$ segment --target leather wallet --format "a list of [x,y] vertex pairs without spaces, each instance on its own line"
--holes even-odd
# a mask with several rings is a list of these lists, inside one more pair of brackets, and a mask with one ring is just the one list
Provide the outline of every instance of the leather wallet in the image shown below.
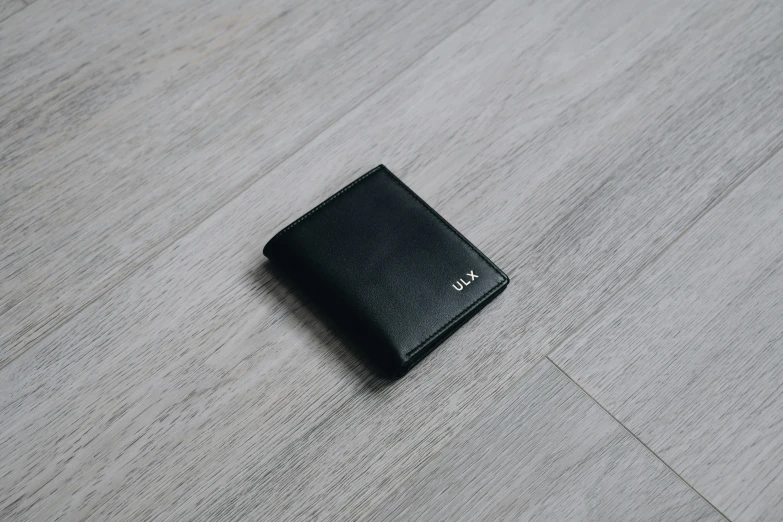
[[507,286],[509,279],[501,270],[384,166],[380,165],[344,188],[276,234],[264,247],[264,254],[307,293],[333,321],[339,329],[346,332],[379,373],[390,378],[400,377],[496,296]]

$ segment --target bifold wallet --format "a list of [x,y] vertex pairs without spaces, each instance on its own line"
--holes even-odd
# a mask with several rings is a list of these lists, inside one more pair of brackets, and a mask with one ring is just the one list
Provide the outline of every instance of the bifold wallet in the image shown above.
[[344,188],[276,234],[264,247],[264,254],[315,301],[339,329],[344,331],[380,374],[389,378],[400,377],[503,290],[508,284],[508,277],[483,254],[384,166],[380,165]]

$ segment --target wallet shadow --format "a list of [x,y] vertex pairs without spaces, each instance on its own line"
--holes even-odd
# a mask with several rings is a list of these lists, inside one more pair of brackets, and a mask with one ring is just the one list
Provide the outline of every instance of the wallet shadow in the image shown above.
[[266,259],[258,264],[252,275],[253,282],[261,294],[270,296],[279,303],[282,309],[295,316],[302,328],[307,328],[318,340],[320,345],[330,353],[349,371],[354,372],[357,376],[366,381],[369,391],[379,390],[395,382],[383,376],[351,337],[346,335],[317,302],[316,302],[293,280],[286,273]]

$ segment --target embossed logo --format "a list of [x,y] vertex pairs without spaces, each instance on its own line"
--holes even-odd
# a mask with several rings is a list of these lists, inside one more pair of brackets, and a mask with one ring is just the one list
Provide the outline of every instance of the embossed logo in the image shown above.
[[455,284],[451,284],[453,288],[458,291],[462,291],[466,287],[471,284],[471,282],[478,278],[479,276],[475,274],[473,270],[469,271],[465,277],[470,278],[467,282],[464,278],[460,278]]

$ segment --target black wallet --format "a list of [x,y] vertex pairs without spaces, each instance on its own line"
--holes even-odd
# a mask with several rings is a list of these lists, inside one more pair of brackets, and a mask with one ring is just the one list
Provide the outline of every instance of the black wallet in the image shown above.
[[304,289],[341,330],[345,331],[378,372],[389,378],[400,377],[505,288],[509,278],[483,254],[385,167],[380,165],[344,188],[276,234],[264,247],[264,255]]

